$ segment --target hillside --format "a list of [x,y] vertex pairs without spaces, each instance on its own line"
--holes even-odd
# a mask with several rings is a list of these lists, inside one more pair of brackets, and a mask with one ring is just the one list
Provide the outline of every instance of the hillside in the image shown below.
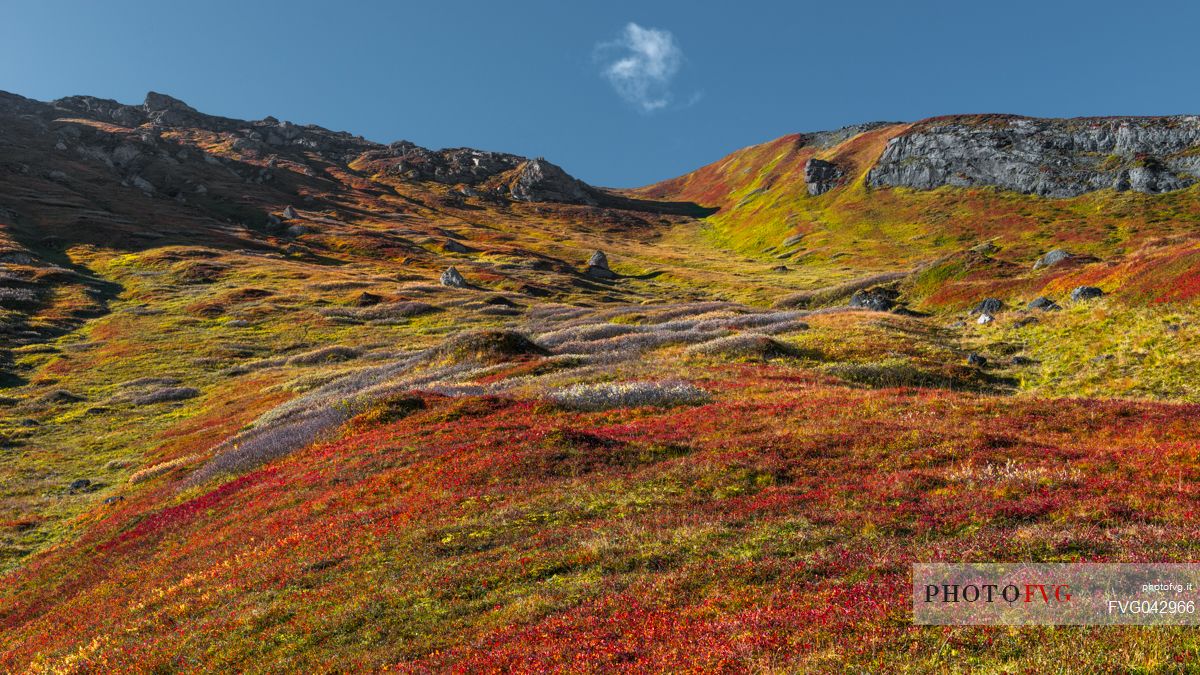
[[0,92],[0,669],[15,672],[429,671],[996,671],[1180,669],[1200,658],[1196,635],[1181,629],[920,628],[909,624],[909,565],[918,561],[1190,561],[1197,553],[1200,272],[1200,123],[1195,117],[1040,120],[1007,116],[958,116],[794,135],[745,149],[682,177],[627,192],[591,187],[548,160],[466,148],[431,150],[403,141],[385,145],[313,126],[213,117],[155,92],[138,105],[82,96],[44,103]]

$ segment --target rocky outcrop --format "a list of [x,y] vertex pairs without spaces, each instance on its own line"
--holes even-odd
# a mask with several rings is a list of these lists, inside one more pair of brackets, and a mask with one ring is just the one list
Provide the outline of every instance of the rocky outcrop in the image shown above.
[[845,172],[834,163],[814,158],[807,161],[804,170],[804,178],[809,196],[817,196],[823,194],[840,184]]
[[[404,140],[384,145],[344,132],[327,130],[315,125],[297,125],[272,118],[251,121],[231,119],[205,114],[174,97],[151,91],[139,107],[92,96],[68,96],[47,104],[0,92],[0,114],[31,114],[49,123],[56,118],[89,118],[140,131],[148,138],[159,138],[164,127],[220,133],[228,139],[229,147],[243,156],[261,160],[283,158],[306,166],[313,156],[409,180],[421,180],[460,187],[461,196],[526,202],[557,202],[622,208],[637,205],[596,189],[545,160],[469,148],[428,149]],[[82,148],[79,153],[90,153],[111,166],[115,164],[111,148]],[[60,151],[73,144],[66,138]]]
[[964,187],[991,186],[1050,197],[1072,197],[1100,189],[1129,190],[1146,193],[1159,193],[1185,188],[1200,179],[1200,117],[1039,119],[1010,116],[940,118],[922,123],[891,139],[866,180],[870,186],[932,189],[944,186]]
[[522,201],[547,201],[594,205],[598,203],[591,188],[582,182],[572,177],[559,167],[541,158],[537,158],[523,163],[515,179],[509,187],[511,198]]

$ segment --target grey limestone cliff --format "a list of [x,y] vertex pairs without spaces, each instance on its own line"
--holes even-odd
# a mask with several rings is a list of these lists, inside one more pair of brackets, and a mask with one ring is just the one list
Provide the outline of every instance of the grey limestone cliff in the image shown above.
[[1038,119],[1010,116],[940,118],[923,122],[891,139],[867,179],[870,186],[901,186],[919,189],[931,189],[943,186],[991,186],[1050,197],[1072,197],[1100,189],[1129,190],[1153,194],[1185,188],[1200,179],[1200,120],[1199,116]]

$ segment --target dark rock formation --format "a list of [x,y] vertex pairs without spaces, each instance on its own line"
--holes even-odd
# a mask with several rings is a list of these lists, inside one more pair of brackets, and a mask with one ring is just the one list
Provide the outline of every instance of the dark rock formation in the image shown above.
[[990,186],[1050,197],[1070,197],[1105,188],[1156,193],[1186,188],[1200,178],[1200,155],[1193,150],[1200,146],[1200,117],[1039,119],[1010,116],[940,118],[921,123],[891,140],[874,168],[867,174],[869,186],[901,186],[915,188]]
[[1044,296],[1039,296],[1026,305],[1028,310],[1055,311],[1061,309],[1059,305],[1052,300]]
[[1092,286],[1079,286],[1073,290],[1070,297],[1072,301],[1085,301],[1103,296],[1104,292],[1100,288]]
[[979,314],[994,315],[999,312],[1004,308],[1004,303],[1000,300],[996,298],[986,298],[978,303],[972,310],[970,314]]
[[848,303],[850,307],[867,309],[875,311],[888,311],[896,305],[897,291],[890,289],[876,287],[855,292]]
[[846,172],[831,162],[813,158],[807,161],[804,171],[808,194],[814,196],[821,195],[839,185]]

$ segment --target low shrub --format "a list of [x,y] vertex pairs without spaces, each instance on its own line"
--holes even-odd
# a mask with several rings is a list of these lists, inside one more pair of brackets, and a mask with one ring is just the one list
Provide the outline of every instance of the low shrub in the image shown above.
[[144,377],[118,384],[119,388],[126,388],[130,389],[137,388],[142,388],[152,386],[159,386],[166,387],[175,386],[181,384],[181,379],[170,377]]
[[801,309],[836,304],[849,298],[856,292],[883,284],[891,283],[903,279],[908,276],[909,272],[893,272],[879,274],[852,280],[844,283],[806,291],[802,291],[788,295],[775,302],[775,307],[782,308],[794,308]]
[[319,311],[325,317],[346,321],[363,322],[383,322],[407,319],[435,312],[438,308],[428,303],[416,301],[402,301],[396,302],[383,303],[361,307],[345,307],[325,308]]
[[295,355],[286,360],[287,365],[313,365],[351,360],[361,355],[361,350],[354,347],[335,345]]
[[133,405],[138,406],[148,405],[166,402],[180,401],[194,398],[200,395],[200,390],[192,387],[165,387],[150,392],[146,394],[132,397],[130,401]]
[[313,411],[241,433],[218,446],[215,456],[193,474],[189,481],[194,484],[202,483],[221,474],[235,474],[244,472],[308,446],[346,421],[349,415],[349,409],[327,408]]
[[140,470],[129,476],[128,481],[131,484],[137,484],[151,479],[169,472],[172,470],[190,463],[198,459],[198,455],[186,455],[151,466]]
[[523,334],[507,330],[482,330],[463,333],[450,338],[431,351],[430,359],[435,362],[450,362],[454,363],[471,362],[490,363],[509,360],[515,357],[537,355],[544,356],[550,354],[547,350],[536,344]]
[[718,356],[730,359],[763,361],[777,358],[796,357],[801,356],[801,351],[767,335],[751,333],[742,333],[719,338],[689,347],[685,352],[690,355]]
[[583,411],[599,411],[617,408],[630,408],[647,406],[668,407],[703,404],[711,400],[709,393],[689,383],[681,381],[633,381],[634,382],[576,384],[550,392],[547,397],[555,403],[566,408]]
[[895,359],[872,363],[842,363],[827,365],[823,371],[848,382],[874,388],[929,388],[974,391],[985,391],[1000,390],[1013,383],[1005,378],[998,378],[979,373],[976,369],[949,367],[943,370],[925,368],[908,361]]

